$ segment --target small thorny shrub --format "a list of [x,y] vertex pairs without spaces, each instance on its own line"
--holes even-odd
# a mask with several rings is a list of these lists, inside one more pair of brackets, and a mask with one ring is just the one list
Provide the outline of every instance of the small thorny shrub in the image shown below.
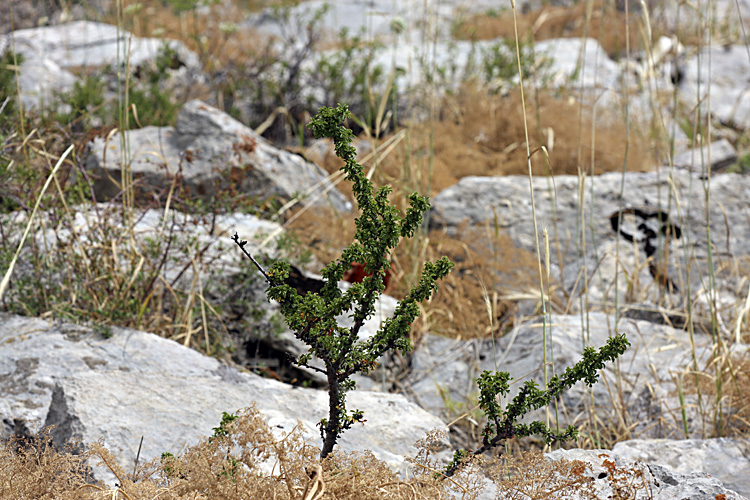
[[[404,217],[387,199],[392,189],[386,185],[376,190],[355,159],[356,152],[352,144],[353,132],[340,124],[350,115],[347,107],[339,105],[335,108],[321,108],[309,125],[317,138],[328,137],[333,139],[336,153],[345,163],[343,167],[347,180],[351,181],[361,215],[356,221],[355,242],[345,248],[340,258],[323,268],[321,272],[325,283],[320,291],[303,296],[285,282],[289,275],[289,263],[277,262],[266,272],[244,248],[246,243],[235,234],[234,239],[265,277],[268,283],[267,298],[278,301],[289,328],[310,347],[309,351],[295,360],[296,364],[325,373],[328,382],[329,402],[329,416],[319,422],[323,440],[322,459],[331,453],[340,434],[355,423],[365,421],[362,410],[346,411],[346,392],[356,388],[351,376],[356,373],[368,373],[376,364],[379,357],[393,348],[405,353],[412,348],[408,335],[410,326],[419,314],[418,303],[430,298],[436,287],[436,281],[449,273],[453,265],[446,257],[425,264],[420,281],[399,303],[392,317],[386,320],[376,334],[365,340],[359,340],[359,333],[366,320],[374,313],[376,301],[385,289],[384,280],[386,271],[390,266],[390,254],[402,237],[411,237],[422,222],[422,214],[429,209],[428,198],[415,193],[409,196],[410,205]],[[360,283],[356,283],[343,292],[338,284],[353,262],[365,262],[367,277]],[[335,317],[349,312],[355,324],[350,328],[340,326]],[[309,364],[313,354],[323,362],[325,370]]]

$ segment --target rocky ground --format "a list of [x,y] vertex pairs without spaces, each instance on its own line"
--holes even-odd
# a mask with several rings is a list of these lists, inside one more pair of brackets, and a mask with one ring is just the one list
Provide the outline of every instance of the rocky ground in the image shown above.
[[[426,11],[422,2],[310,2],[285,9],[244,10],[228,1],[183,12],[204,37],[177,36],[156,6],[131,7],[127,32],[85,5],[35,18],[23,3],[8,5],[18,17],[13,26],[1,24],[0,53],[21,55],[19,65],[2,59],[18,82],[1,78],[0,107],[39,125],[36,140],[23,125],[3,125],[2,270],[12,280],[0,292],[0,395],[1,437],[30,435],[51,424],[56,442],[102,440],[124,466],[194,444],[229,413],[255,401],[274,429],[286,433],[299,423],[311,442],[320,439],[316,425],[326,412],[326,379],[314,370],[291,366],[287,358],[305,353],[305,346],[279,319],[277,304],[265,301],[264,284],[230,239],[236,231],[263,262],[285,257],[295,265],[298,291],[317,287],[319,266],[348,243],[356,210],[349,188],[337,178],[330,143],[312,141],[301,126],[317,106],[352,99],[360,162],[373,152],[381,155],[375,181],[422,190],[433,197],[420,249],[403,244],[394,255],[393,282],[359,336],[372,337],[413,282],[419,254],[448,252],[458,265],[441,294],[422,313],[414,332],[415,351],[409,356],[389,356],[367,377],[359,375],[348,404],[365,411],[367,422],[344,433],[339,445],[346,451],[366,449],[404,475],[416,441],[432,428],[450,428],[435,457],[448,462],[454,448],[481,441],[475,378],[485,370],[499,370],[543,383],[545,370],[560,373],[580,359],[584,346],[602,346],[610,336],[625,332],[632,346],[591,390],[576,386],[548,411],[530,417],[577,425],[584,433],[574,449],[553,451],[548,458],[589,461],[602,496],[613,487],[597,474],[606,457],[639,469],[655,498],[739,498],[750,496],[747,426],[750,382],[748,298],[749,242],[750,61],[737,19],[750,19],[748,2],[716,2],[712,19],[681,10],[667,2],[632,7],[632,28],[651,28],[649,45],[634,41],[630,52],[604,31],[607,17],[620,20],[624,6],[599,4],[590,24],[603,29],[583,38],[575,5],[524,5],[521,21],[537,30],[522,59],[531,122],[530,150],[544,146],[532,159],[533,180],[526,174],[526,149],[512,44],[496,43],[507,28],[508,12],[489,2],[431,4]],[[73,144],[58,193],[87,190],[77,205],[48,199],[34,217],[22,189],[35,193],[66,146]],[[132,94],[145,96],[129,119],[131,130],[99,111],[117,105],[125,73],[133,79]],[[250,62],[232,58],[242,43],[252,39],[262,48]],[[15,175],[21,161],[30,169],[52,157],[41,180]],[[355,45],[336,34],[342,27],[380,45]],[[562,13],[572,15],[556,36],[541,36]],[[34,222],[17,260],[11,259],[28,221]],[[382,69],[361,82],[362,63]],[[712,36],[697,45],[693,26]],[[129,174],[136,181],[133,191],[121,190]],[[242,86],[240,77],[266,85]],[[101,467],[94,477],[113,480]]]

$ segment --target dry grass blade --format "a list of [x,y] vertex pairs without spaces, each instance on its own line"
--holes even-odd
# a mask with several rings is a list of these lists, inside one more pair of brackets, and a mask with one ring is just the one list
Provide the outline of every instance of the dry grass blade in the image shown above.
[[50,173],[41,191],[38,196],[20,242],[19,243],[14,256],[10,263],[8,268],[0,284],[0,299],[2,299],[11,277],[18,258],[30,231],[33,222],[42,199],[47,189],[54,178],[56,173],[67,157],[74,150],[74,145],[70,145],[61,156]]
[[744,304],[741,310],[737,316],[735,323],[735,340],[738,344],[742,342],[742,334],[741,336],[743,322],[745,318],[750,312],[750,284],[748,287],[748,291],[745,298]]

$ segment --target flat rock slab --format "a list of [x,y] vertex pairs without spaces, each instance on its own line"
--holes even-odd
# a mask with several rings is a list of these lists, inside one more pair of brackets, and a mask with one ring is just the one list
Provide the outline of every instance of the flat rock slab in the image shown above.
[[[534,177],[533,191],[540,242],[544,228],[549,232],[552,245],[557,234],[564,250],[564,260],[569,263],[577,260],[576,239],[580,232],[580,220],[583,216],[588,247],[592,248],[594,244],[616,238],[609,217],[623,208],[640,208],[646,211],[662,210],[667,212],[672,222],[679,225],[683,238],[688,235],[691,242],[690,251],[701,258],[706,256],[705,201],[703,181],[697,174],[661,171],[625,174],[613,172],[587,178],[582,183],[577,176]],[[458,184],[444,190],[432,200],[430,223],[433,228],[454,232],[463,223],[479,227],[488,221],[506,230],[518,245],[529,251],[536,251],[529,178],[525,176],[501,176],[487,177],[469,176],[461,179]],[[745,177],[738,174],[724,174],[711,177],[709,186],[713,202],[709,214],[711,226],[724,228],[728,224],[731,230],[727,239],[727,231],[714,231],[712,242],[718,253],[727,250],[740,255],[747,254],[747,243],[750,239],[750,226],[746,223],[750,210],[747,205],[750,189]],[[678,212],[677,200],[681,208]]]
[[[455,235],[463,225],[487,235],[487,226],[505,231],[520,248],[536,253],[536,235],[543,253],[543,231],[549,234],[552,278],[559,279],[572,296],[577,296],[585,282],[593,290],[596,301],[612,302],[614,295],[613,283],[617,276],[619,297],[628,297],[627,283],[650,283],[651,288],[635,299],[657,302],[665,293],[650,273],[646,241],[650,242],[656,262],[676,286],[671,290],[686,289],[689,282],[693,291],[702,291],[708,271],[708,248],[712,248],[714,263],[719,267],[731,259],[746,258],[750,253],[750,205],[750,185],[741,174],[724,174],[711,176],[710,180],[702,179],[699,174],[678,170],[659,169],[653,172],[623,174],[615,172],[582,179],[567,175],[533,178],[534,213],[532,209],[529,178],[525,176],[465,177],[433,198],[429,226]],[[731,303],[740,284],[720,279],[718,286]],[[704,187],[707,183],[711,193],[710,204],[706,205]],[[679,294],[673,293],[673,306],[680,307]],[[635,239],[628,241],[612,224]],[[706,219],[710,224],[710,244],[707,238]],[[534,214],[537,222],[535,236]],[[623,209],[622,220],[617,219]]]
[[[0,402],[1,436],[34,432],[47,425],[56,425],[53,436],[58,444],[75,437],[86,443],[100,438],[126,469],[132,468],[141,436],[144,437],[140,461],[158,457],[163,452],[177,453],[211,433],[221,420],[223,411],[234,412],[255,401],[271,427],[287,433],[300,421],[304,433],[317,445],[321,437],[315,423],[327,415],[327,392],[298,388],[238,370],[164,338],[134,330],[113,328],[111,338],[105,339],[88,328],[70,324],[53,324],[39,319],[2,315],[0,321]],[[413,444],[431,429],[445,427],[440,420],[412,404],[401,395],[353,391],[346,397],[349,408],[363,410],[368,421],[345,432],[339,441],[341,449],[348,451],[369,449],[396,470],[404,470],[403,456],[416,454]],[[95,469],[96,478],[111,479],[103,470]]]
[[[584,475],[593,479],[593,490],[595,497],[603,499],[616,498],[667,500],[714,500],[718,499],[731,500],[742,500],[746,498],[722,484],[720,480],[704,472],[686,472],[673,471],[656,463],[636,461],[613,451],[605,450],[561,449],[545,455],[550,460],[579,461],[589,466],[583,471]],[[565,498],[575,499],[592,497],[585,495],[573,495]]]
[[683,474],[698,471],[705,472],[718,479],[728,488],[746,497],[750,497],[750,438],[715,438],[713,439],[692,439],[678,440],[660,439],[656,440],[646,439],[638,439],[619,442],[613,447],[613,453],[628,459],[661,464],[676,472]]
[[[200,101],[194,100],[187,103],[180,112],[175,127],[148,127],[128,132],[127,139],[130,168],[137,182],[136,193],[147,200],[154,195],[166,196],[173,178],[177,176],[193,196],[210,202],[220,189],[231,189],[248,197],[258,199],[259,204],[269,199],[275,199],[282,203],[298,197],[302,204],[329,205],[340,211],[349,211],[352,205],[327,179],[325,171],[295,154],[276,148],[252,130],[223,112]],[[86,165],[96,178],[94,188],[97,200],[102,201],[118,196],[123,162],[121,151],[121,138],[119,134],[109,138],[98,138],[92,143]]]
[[165,45],[178,52],[181,59],[189,67],[200,68],[199,56],[188,50],[181,42],[156,38],[139,38],[113,25],[90,21],[76,21],[66,24],[17,30],[3,37],[0,48],[10,45],[11,36],[16,51],[28,59],[36,59],[45,58],[53,61],[63,68],[98,67],[108,65],[125,65],[127,61],[132,66],[137,66],[156,57],[160,49]]

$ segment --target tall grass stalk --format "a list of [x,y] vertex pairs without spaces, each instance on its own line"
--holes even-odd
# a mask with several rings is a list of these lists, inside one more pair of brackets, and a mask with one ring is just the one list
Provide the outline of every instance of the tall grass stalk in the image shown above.
[[750,316],[750,285],[748,285],[748,291],[746,295],[744,304],[737,316],[735,324],[735,343],[740,344],[742,340],[741,336],[742,328],[745,317]]
[[[583,152],[583,117],[584,107],[580,105],[578,115],[578,135],[577,156],[579,164],[578,173],[579,191],[579,209],[577,213],[576,226],[578,256],[581,260],[581,269],[578,280],[583,279],[582,292],[579,297],[579,306],[581,322],[581,349],[590,345],[590,315],[589,276],[586,260],[587,243],[586,238],[586,231],[587,227],[585,213],[585,187],[587,178],[585,170],[582,166]],[[583,28],[581,48],[578,58],[580,84],[578,89],[580,102],[584,103],[584,80],[586,69],[585,49],[587,43],[591,17],[593,10],[593,0],[588,0]],[[593,225],[594,178],[596,126],[596,100],[593,100],[591,127],[590,185],[591,189],[591,233],[594,240],[594,254],[597,260],[596,268],[601,277]],[[595,443],[599,446],[598,418],[592,410],[589,414],[589,421],[592,428],[591,433]],[[589,389],[589,403],[591,409],[595,408],[595,401],[593,389]],[[596,89],[598,72],[595,66],[594,77],[594,85]],[[577,291],[579,287],[573,286],[573,292]]]
[[[545,390],[548,386],[549,379],[548,366],[548,341],[551,345],[551,339],[548,334],[548,328],[549,324],[547,302],[545,296],[544,275],[542,262],[543,256],[539,239],[539,230],[535,206],[532,161],[532,153],[530,147],[524,88],[524,81],[521,63],[520,41],[518,31],[518,20],[515,0],[511,0],[511,6],[513,14],[514,34],[517,68],[519,79],[519,88],[521,100],[528,171],[530,196],[539,278],[539,286],[542,314],[542,337],[544,384]],[[549,424],[549,408],[545,409],[546,423]],[[546,149],[543,145],[540,149],[547,155]]]
[[[25,124],[23,102],[21,98],[20,69],[17,53],[15,46],[15,38],[11,33],[10,40],[10,50],[12,51],[15,80],[16,99],[18,110],[20,133],[22,137],[26,137],[25,128],[26,130]],[[13,13],[14,9],[11,3],[9,11],[10,11],[11,27],[13,27]],[[27,161],[28,157],[26,154],[27,149],[24,147],[24,151]]]
[[[619,204],[618,227],[622,227],[623,217],[624,189],[625,185],[627,160],[629,151],[630,141],[630,107],[628,87],[628,79],[626,73],[625,78],[625,122],[626,126],[625,149],[623,161],[619,198]],[[616,238],[615,249],[614,291],[615,297],[615,328],[619,323],[619,317],[620,313],[619,304],[619,281],[620,259],[620,238]],[[625,34],[626,60],[630,62],[630,36],[629,23],[630,17],[629,0],[625,0]],[[620,363],[615,363],[616,368]]]
[[60,167],[64,162],[66,158],[74,149],[74,145],[70,145],[61,156],[50,173],[37,198],[36,202],[32,211],[21,239],[17,247],[16,251],[0,284],[0,301],[8,285],[19,256],[27,238],[43,197],[58,171]]
[[[703,158],[703,144],[711,144],[712,127],[711,112],[711,78],[709,78],[706,85],[706,112],[707,122],[705,139],[701,134],[701,163],[705,205],[705,218],[707,249],[709,288],[708,293],[712,340],[713,344],[712,355],[713,366],[715,371],[715,378],[716,390],[714,416],[714,431],[717,436],[721,436],[723,431],[722,398],[722,378],[719,359],[726,350],[722,340],[718,324],[718,312],[716,303],[717,293],[715,270],[711,241],[710,216],[711,201],[710,192],[711,175],[712,171],[711,164],[711,148],[707,148],[707,158]],[[708,50],[707,55],[708,74],[711,75],[712,53],[710,49],[712,44],[712,0],[708,0],[708,15],[707,20],[708,28],[706,33]],[[700,106],[698,111],[700,119]]]
[[[694,312],[692,300],[685,300],[687,329],[691,347],[691,354],[692,372],[696,390],[698,411],[701,416],[702,434],[706,436],[705,427],[702,391],[700,386],[698,361],[695,349],[695,336],[693,316]],[[669,179],[674,179],[674,159],[676,144],[676,135],[678,120],[678,88],[674,85],[672,93],[672,129],[669,135]],[[690,279],[692,267],[692,263],[690,251],[691,245],[690,232],[685,232],[680,246],[685,264],[684,273],[686,277],[685,282],[680,285],[686,297],[692,297],[692,283]],[[679,221],[683,227],[690,218],[691,206],[682,208],[679,195],[675,188],[674,182],[671,182],[672,194],[674,198]],[[683,429],[687,440],[690,436],[689,425],[684,397],[681,400],[681,410]],[[681,32],[679,28],[682,9],[682,4],[676,6],[675,20],[678,27],[677,37],[680,38]],[[692,192],[693,188],[693,177],[689,177],[688,198]],[[676,64],[677,52],[674,53],[674,61]],[[699,123],[696,119],[695,126],[697,127]],[[690,147],[695,147],[694,140]]]

